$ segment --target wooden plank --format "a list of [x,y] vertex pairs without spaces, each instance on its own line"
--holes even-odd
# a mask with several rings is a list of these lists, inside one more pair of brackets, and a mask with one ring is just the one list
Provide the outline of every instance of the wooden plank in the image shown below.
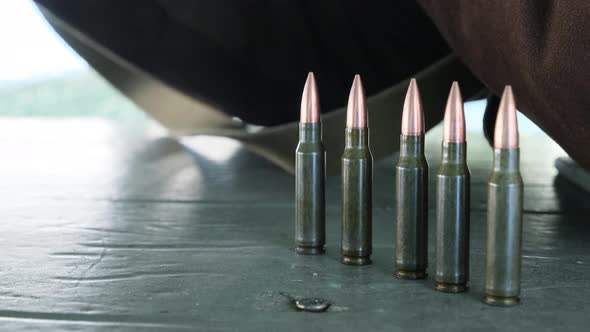
[[[281,331],[320,330],[435,330],[455,328],[497,330],[581,330],[587,325],[590,265],[589,196],[557,180],[550,159],[563,153],[554,146],[541,159],[535,149],[552,143],[544,135],[522,148],[526,189],[522,305],[508,310],[482,305],[485,186],[490,164],[489,147],[475,134],[468,137],[474,186],[471,241],[471,291],[457,296],[432,291],[432,280],[405,282],[393,278],[393,158],[378,163],[375,170],[374,233],[374,265],[356,268],[339,264],[339,177],[328,178],[328,252],[322,257],[297,256],[293,251],[293,178],[235,143],[203,139],[190,151],[148,124],[131,129],[100,120],[4,120],[0,121],[0,142],[5,154],[0,166],[3,221],[0,225],[2,260],[0,267],[0,317],[3,327],[14,331],[30,329],[205,330]],[[297,313],[280,292],[298,296],[320,296],[334,303],[326,314]],[[428,135],[428,157],[431,164],[431,189],[439,155],[436,132]],[[430,213],[430,242],[434,240],[433,209]],[[223,146],[227,153],[219,155],[214,148]]]

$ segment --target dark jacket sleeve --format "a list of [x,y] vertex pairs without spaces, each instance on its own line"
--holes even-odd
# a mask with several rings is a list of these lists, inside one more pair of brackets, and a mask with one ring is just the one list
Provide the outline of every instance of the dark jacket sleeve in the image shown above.
[[419,0],[452,48],[481,81],[497,94],[502,92],[503,86],[509,84],[513,86],[518,109],[544,130],[586,169],[590,169],[590,0],[520,0],[500,1],[478,0]]

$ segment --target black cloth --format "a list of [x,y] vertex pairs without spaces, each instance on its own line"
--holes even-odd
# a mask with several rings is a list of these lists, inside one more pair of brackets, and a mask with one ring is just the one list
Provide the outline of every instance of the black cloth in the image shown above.
[[[254,124],[274,125],[297,120],[301,89],[308,71],[314,71],[318,80],[323,111],[345,105],[353,74],[361,73],[368,96],[393,85],[449,54],[450,50],[439,31],[455,52],[482,82],[498,95],[506,84],[512,84],[518,108],[544,130],[586,169],[590,168],[590,0],[513,0],[509,1],[465,0],[372,1],[324,0],[222,0],[216,1],[194,0],[35,0],[104,47],[179,90],[212,104],[227,113]],[[489,139],[493,131],[497,100],[493,97],[486,112],[484,128]],[[430,20],[417,3],[429,14]]]
[[163,81],[183,92],[210,103],[227,113],[254,124],[275,125],[297,120],[302,88],[308,71],[314,71],[319,85],[322,109],[326,111],[342,106],[346,103],[354,74],[361,74],[366,92],[370,95],[399,82],[450,53],[450,49],[419,5],[412,1],[374,1],[368,2],[328,0],[267,1],[251,0],[124,0],[35,0],[54,14],[111,51]]
[[[498,95],[506,84],[512,85],[518,109],[540,127],[569,153],[571,157],[590,171],[590,0],[521,0],[499,1],[477,0],[419,0],[457,54],[479,79]],[[495,119],[497,108],[489,107],[486,116],[490,122]]]

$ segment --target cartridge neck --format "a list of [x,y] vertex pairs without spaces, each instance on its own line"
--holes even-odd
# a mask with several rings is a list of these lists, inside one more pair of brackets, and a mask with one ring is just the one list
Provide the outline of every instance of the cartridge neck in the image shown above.
[[400,137],[400,157],[413,156],[424,156],[424,135],[415,135],[417,136],[409,135],[405,135],[401,134]]
[[466,142],[442,142],[442,156],[441,163],[466,163]]
[[311,143],[320,142],[322,137],[322,127],[320,122],[312,123],[306,123],[300,122],[299,127],[299,142],[307,142]]
[[369,143],[368,142],[369,140],[368,133],[369,132],[368,128],[346,128],[345,135],[345,148],[360,147],[367,147]]
[[509,149],[504,149],[494,148],[493,167],[493,171],[498,172],[511,173],[520,171],[520,153],[519,148]]

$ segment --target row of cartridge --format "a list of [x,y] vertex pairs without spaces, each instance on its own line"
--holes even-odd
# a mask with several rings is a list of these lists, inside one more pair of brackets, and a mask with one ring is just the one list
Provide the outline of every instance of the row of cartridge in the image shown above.
[[[522,236],[522,216],[523,184],[519,169],[519,149],[515,102],[511,87],[505,86],[495,125],[493,166],[489,180],[486,222],[487,231],[485,268],[484,303],[507,306],[519,303]],[[453,82],[444,114],[441,163],[436,175],[436,198],[435,289],[443,292],[458,293],[468,290],[469,274],[470,189],[470,173],[468,168],[463,102],[458,83]],[[421,279],[427,277],[428,251],[428,166],[424,153],[424,117],[420,95],[416,79],[411,79],[403,106],[399,158],[395,168],[396,176],[395,199],[395,276],[400,279]],[[360,77],[356,75],[349,95],[345,133],[345,146],[342,156],[341,263],[349,265],[365,265],[371,263],[372,243],[372,157],[369,146],[369,127],[365,96]],[[299,143],[296,150],[296,180],[295,251],[300,254],[314,255],[325,253],[325,150],[323,146],[318,91],[313,73],[309,73],[302,96]]]

